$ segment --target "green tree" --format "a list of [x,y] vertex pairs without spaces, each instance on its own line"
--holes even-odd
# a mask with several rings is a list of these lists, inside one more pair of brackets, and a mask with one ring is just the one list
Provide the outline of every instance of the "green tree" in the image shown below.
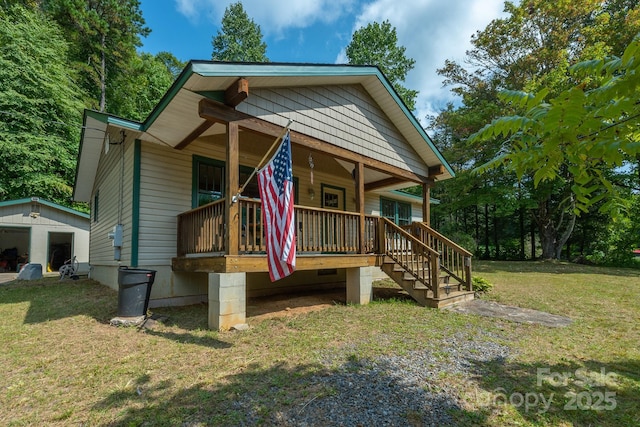
[[414,68],[415,60],[405,56],[406,48],[398,44],[396,29],[392,27],[389,21],[385,21],[381,24],[374,22],[355,31],[349,44],[346,49],[346,55],[350,64],[367,65],[375,65],[379,67],[410,111],[415,110],[415,102],[418,92],[407,88],[402,84],[405,80],[408,72]]
[[162,62],[168,71],[170,72],[174,79],[176,79],[182,71],[186,64],[183,62],[177,59],[174,55],[169,52],[164,51],[160,52],[156,55],[156,59]]
[[72,124],[80,122],[81,101],[76,97],[79,92],[74,83],[67,64],[68,46],[58,25],[50,20],[37,9],[29,10],[17,5],[7,8],[0,7],[0,98],[0,163],[3,169],[0,175],[0,199],[11,199],[38,196],[66,205],[70,205],[79,133],[79,129]]
[[[523,108],[525,113],[498,118],[470,138],[481,140],[498,138],[507,138],[508,147],[503,154],[487,164],[485,168],[504,164],[520,177],[531,172],[535,185],[567,177],[570,183],[575,209],[585,211],[600,200],[606,200],[599,210],[617,215],[624,207],[624,201],[610,176],[604,172],[620,167],[640,155],[640,110],[637,99],[637,94],[640,87],[640,34],[629,45],[622,56],[581,62],[570,68],[571,74],[579,83],[554,97],[547,100],[549,90],[545,89],[533,94],[522,92],[505,91],[500,95],[506,100]],[[591,90],[587,87],[593,82],[598,82]]]
[[[546,88],[548,98],[554,98],[568,88],[576,84],[576,76],[568,72],[571,65],[590,57],[603,57],[608,54],[621,54],[621,40],[628,42],[640,27],[637,2],[620,0],[606,1],[579,0],[571,2],[558,2],[547,0],[530,0],[516,5],[510,2],[505,3],[506,17],[492,21],[484,30],[478,32],[472,39],[473,48],[469,51],[466,59],[474,69],[469,71],[449,60],[439,72],[445,77],[445,83],[453,87],[453,91],[462,97],[463,105],[458,108],[452,108],[440,115],[434,122],[439,132],[454,135],[436,140],[450,140],[458,153],[465,153],[461,161],[465,172],[504,152],[505,140],[500,134],[490,138],[475,138],[470,140],[465,137],[479,130],[479,121],[489,122],[495,117],[523,114],[524,104],[496,95],[504,90],[534,92]],[[526,206],[537,226],[545,258],[557,258],[566,238],[570,236],[576,222],[574,206],[581,201],[572,198],[571,172],[565,167],[558,168],[555,177],[540,185],[534,174],[522,174],[519,182],[512,178],[512,189],[522,195],[519,211]],[[487,175],[475,177],[480,182],[485,183]],[[493,170],[490,176],[505,168]]]
[[140,8],[140,0],[42,0],[42,8],[61,25],[71,46],[71,57],[80,77],[79,83],[87,97],[85,103],[88,107],[116,114],[121,113],[108,107],[114,98],[123,95],[108,89],[110,82],[131,73],[130,67],[136,55],[136,48],[142,45],[139,37],[146,37],[150,31],[145,25]]
[[[142,53],[133,58],[129,67],[131,72],[126,75],[121,75],[109,86],[109,92],[113,92],[110,110],[117,111],[120,116],[139,121],[143,121],[157,104],[175,79],[178,68],[182,69],[184,65],[171,54],[167,52],[162,52],[154,56],[147,53]],[[118,96],[118,94],[129,94],[126,96]]]
[[222,25],[216,36],[212,38],[212,43],[213,49],[212,56],[212,60],[221,61],[256,62],[268,62],[269,60],[266,55],[267,44],[263,41],[260,26],[253,21],[244,10],[241,2],[237,2],[229,5],[226,9],[222,19]]

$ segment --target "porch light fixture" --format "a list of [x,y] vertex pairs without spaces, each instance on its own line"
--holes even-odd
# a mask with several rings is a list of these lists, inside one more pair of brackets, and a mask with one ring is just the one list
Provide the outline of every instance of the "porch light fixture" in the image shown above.
[[313,200],[315,196],[315,191],[314,189],[310,187],[308,190],[308,194],[310,199]]

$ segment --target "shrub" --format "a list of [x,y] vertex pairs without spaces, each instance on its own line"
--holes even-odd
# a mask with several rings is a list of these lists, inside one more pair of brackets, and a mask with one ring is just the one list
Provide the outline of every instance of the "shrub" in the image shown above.
[[493,288],[493,284],[492,284],[486,279],[479,276],[472,276],[472,278],[473,290],[477,293],[485,293],[489,291]]

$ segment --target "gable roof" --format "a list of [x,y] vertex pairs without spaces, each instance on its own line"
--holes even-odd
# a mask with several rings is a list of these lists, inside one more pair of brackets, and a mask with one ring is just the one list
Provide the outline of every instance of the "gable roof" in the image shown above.
[[[445,173],[437,178],[441,180],[453,177],[454,172],[415,117],[409,110],[378,67],[353,65],[276,63],[244,63],[205,61],[190,61],[145,121],[141,123],[93,111],[85,111],[74,193],[74,200],[88,200],[92,191],[94,176],[108,127],[113,126],[128,130],[129,136],[174,147],[206,121],[198,115],[198,102],[204,98],[215,99],[240,78],[248,79],[250,89],[304,86],[361,85],[383,111],[406,140],[427,165],[443,164]],[[216,123],[207,133],[224,133],[225,127]],[[283,118],[283,127],[287,120]]]
[[36,202],[42,205],[46,206],[87,219],[89,219],[90,215],[86,213],[75,210],[37,197],[33,197],[31,198],[26,198],[0,202],[0,208],[8,206],[20,205],[25,204],[30,204]]

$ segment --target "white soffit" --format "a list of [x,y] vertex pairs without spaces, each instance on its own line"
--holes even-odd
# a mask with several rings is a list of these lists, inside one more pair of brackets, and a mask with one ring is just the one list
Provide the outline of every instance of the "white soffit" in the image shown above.
[[79,157],[76,179],[74,190],[73,199],[77,201],[89,202],[93,188],[93,184],[98,165],[105,140],[105,133],[108,125],[105,123],[91,116],[86,116],[83,132],[81,151]]

